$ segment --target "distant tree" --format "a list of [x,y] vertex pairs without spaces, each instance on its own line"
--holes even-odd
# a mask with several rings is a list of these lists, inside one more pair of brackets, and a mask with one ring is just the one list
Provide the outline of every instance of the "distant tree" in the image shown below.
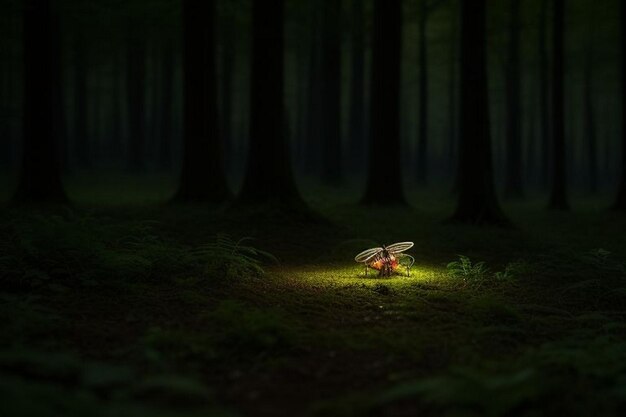
[[67,201],[61,180],[60,160],[60,118],[55,113],[58,103],[55,88],[61,83],[60,70],[60,38],[57,17],[53,9],[52,0],[25,0],[23,12],[23,48],[24,70],[23,86],[24,90],[23,115],[23,155],[17,190],[14,198],[16,202],[41,203],[62,203]]
[[160,64],[161,70],[161,102],[159,114],[159,137],[158,164],[160,169],[164,171],[169,171],[172,167],[173,118],[174,106],[173,107],[174,93],[174,77],[175,63],[173,43],[173,39],[167,38],[164,41]]
[[419,80],[418,111],[418,137],[417,160],[417,180],[419,184],[426,184],[428,173],[428,146],[429,116],[429,88],[427,27],[429,18],[432,14],[445,0],[419,0],[418,30],[418,58]]
[[123,111],[122,105],[123,85],[123,60],[121,51],[117,51],[114,57],[112,85],[111,102],[112,100],[111,111],[111,146],[114,154],[119,156],[123,155],[124,144]]
[[89,73],[88,50],[86,42],[85,23],[78,21],[74,26],[73,52],[74,66],[73,76],[74,88],[74,109],[73,140],[74,144],[76,165],[80,168],[86,168],[91,166],[91,159],[89,142],[87,105],[88,101],[87,82],[87,78]]
[[342,1],[332,0],[321,0],[322,9],[321,30],[321,48],[320,83],[317,87],[321,92],[321,144],[323,157],[322,162],[322,180],[328,185],[337,185],[341,180],[342,151],[341,130],[341,13]]
[[218,124],[218,108],[215,29],[215,0],[183,0],[183,30],[184,116],[183,139],[184,145],[181,178],[178,191],[175,197],[177,201],[209,202],[216,203],[223,202],[230,197],[224,170],[222,146]]
[[548,34],[548,18],[549,0],[541,0],[540,8],[539,21],[538,51],[539,59],[538,71],[539,73],[539,110],[541,139],[540,180],[541,184],[547,187],[549,180],[549,164],[551,152],[550,112],[549,87],[549,74],[548,61],[549,61],[547,44]]
[[352,0],[351,9],[351,16],[350,37],[351,43],[350,64],[351,78],[350,83],[349,138],[349,151],[351,155],[356,155],[356,163],[362,164],[362,157],[363,153],[361,151],[364,147],[366,130],[365,127],[365,28],[364,5],[363,0]]
[[510,8],[509,35],[506,61],[505,66],[506,110],[506,147],[505,196],[511,198],[518,198],[523,196],[523,184],[522,143],[521,139],[522,127],[521,122],[522,118],[521,113],[522,109],[521,102],[521,77],[520,54],[520,8],[521,0],[509,0]]
[[[458,46],[459,42],[458,29],[458,17],[452,19],[451,30],[451,37],[449,54],[448,81],[448,106],[449,110],[447,154],[448,165],[455,178],[453,187],[456,191],[458,185],[456,176],[456,160],[458,136],[458,59]],[[453,16],[458,16],[456,9],[453,9]]]
[[485,0],[461,0],[461,9],[460,87],[461,91],[460,104],[459,182],[457,206],[451,220],[457,222],[477,224],[502,224],[508,222],[500,208],[495,191],[493,179],[493,167],[491,147],[488,94],[486,67],[486,13]]
[[146,133],[146,125],[145,121],[146,109],[146,102],[145,98],[146,86],[146,40],[141,29],[141,20],[132,14],[127,21],[127,43],[126,50],[127,54],[126,59],[127,82],[126,87],[128,110],[129,142],[129,168],[133,171],[139,171],[144,168]]
[[552,185],[549,203],[549,209],[564,210],[570,209],[567,197],[565,153],[564,85],[564,0],[554,0],[553,7],[553,62],[552,85],[552,140],[553,144],[552,153]]
[[294,182],[285,129],[284,86],[284,0],[252,0],[253,18],[251,89],[251,116],[249,154],[247,168],[242,188],[238,198],[239,204],[272,204],[292,207],[303,204]]
[[220,18],[221,24],[220,31],[221,39],[220,60],[221,74],[220,83],[221,87],[220,96],[220,118],[221,122],[220,126],[224,155],[232,155],[234,150],[233,145],[234,141],[233,126],[234,98],[234,75],[236,60],[236,49],[237,29],[233,15],[234,10],[228,9]]
[[622,211],[626,211],[626,2],[620,2],[620,13],[621,35],[620,43],[621,47],[621,69],[622,81],[621,89],[622,111],[622,150],[621,173],[621,178],[616,200],[614,204],[614,208]]
[[304,172],[307,174],[312,174],[316,172],[321,158],[319,150],[322,137],[321,119],[322,117],[322,95],[319,86],[321,82],[321,43],[322,32],[320,28],[321,15],[318,0],[309,0],[308,7],[310,13],[308,46],[309,52],[309,63],[307,97],[307,107],[306,132],[305,143],[302,148],[304,152]]
[[401,165],[399,100],[402,27],[401,0],[374,0],[374,21],[372,47],[371,94],[370,101],[370,138],[371,142],[365,194],[362,201],[366,204],[405,204]]
[[583,131],[586,149],[589,191],[593,193],[598,192],[598,172],[597,159],[598,161],[597,140],[596,112],[593,94],[593,47],[590,45],[587,50],[584,66],[583,75]]

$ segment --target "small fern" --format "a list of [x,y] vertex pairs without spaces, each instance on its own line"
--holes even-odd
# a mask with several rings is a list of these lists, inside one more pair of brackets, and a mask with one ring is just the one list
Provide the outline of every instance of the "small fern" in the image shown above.
[[272,254],[244,244],[244,243],[252,239],[246,238],[238,240],[234,240],[228,235],[220,234],[215,237],[213,242],[200,246],[192,251],[192,256],[198,261],[204,264],[205,273],[212,278],[223,277],[227,279],[231,279],[246,276],[262,276],[265,272],[262,267],[263,261],[278,262]]
[[465,281],[478,281],[482,280],[486,277],[489,270],[486,266],[485,262],[479,262],[473,263],[468,256],[459,255],[459,261],[453,261],[447,264],[448,273],[455,277],[461,278]]

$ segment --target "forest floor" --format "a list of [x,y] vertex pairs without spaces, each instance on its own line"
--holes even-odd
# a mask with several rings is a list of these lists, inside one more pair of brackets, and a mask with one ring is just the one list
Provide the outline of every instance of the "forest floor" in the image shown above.
[[[416,204],[414,208],[366,208],[344,204],[332,196],[309,201],[328,221],[311,224],[266,210],[229,212],[219,207],[154,205],[106,207],[84,204],[76,208],[2,209],[0,215],[0,416],[204,416],[449,415],[454,416],[625,415],[626,399],[626,216],[602,210],[597,203],[580,201],[573,213],[547,212],[537,203],[505,205],[516,227],[511,229],[467,227],[444,223],[449,203]],[[354,254],[373,245],[411,239],[416,245],[409,252],[417,259],[410,276],[370,277],[353,260]],[[250,246],[270,253],[277,259],[250,250]],[[232,246],[242,237],[254,238]]]

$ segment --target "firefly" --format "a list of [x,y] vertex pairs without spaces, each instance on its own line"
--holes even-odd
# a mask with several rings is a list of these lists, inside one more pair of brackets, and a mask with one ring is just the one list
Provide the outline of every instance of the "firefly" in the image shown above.
[[[402,266],[406,266],[406,273],[409,277],[410,269],[415,261],[414,257],[403,252],[414,246],[414,242],[399,242],[390,245],[368,249],[360,253],[355,257],[355,261],[364,264],[366,269],[366,276],[370,267],[379,271],[379,276],[384,277],[389,277]],[[401,260],[407,260],[404,262]]]

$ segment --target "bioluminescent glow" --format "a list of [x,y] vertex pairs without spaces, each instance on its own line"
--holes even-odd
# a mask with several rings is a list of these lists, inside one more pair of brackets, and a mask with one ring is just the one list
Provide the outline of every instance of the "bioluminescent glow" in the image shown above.
[[400,242],[390,245],[368,249],[360,253],[355,257],[355,261],[365,265],[367,276],[369,267],[379,271],[379,276],[385,277],[389,277],[401,267],[406,267],[406,275],[410,276],[410,270],[415,261],[414,257],[403,252],[414,246],[414,242]]

